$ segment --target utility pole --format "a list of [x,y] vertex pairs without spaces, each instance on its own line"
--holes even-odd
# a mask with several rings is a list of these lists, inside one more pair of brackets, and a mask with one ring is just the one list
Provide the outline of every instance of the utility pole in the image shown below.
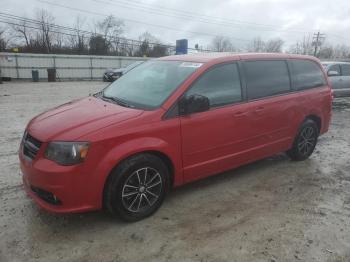
[[319,30],[317,33],[314,33],[313,40],[312,44],[314,45],[314,55],[316,58],[318,51],[318,49],[322,44],[325,38],[325,34],[321,34]]

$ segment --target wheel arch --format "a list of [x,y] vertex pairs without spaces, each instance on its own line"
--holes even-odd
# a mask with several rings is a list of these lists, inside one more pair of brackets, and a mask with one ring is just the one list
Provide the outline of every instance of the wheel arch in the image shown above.
[[175,179],[175,167],[174,163],[170,157],[166,153],[159,150],[149,149],[151,150],[141,150],[135,153],[130,154],[123,157],[123,158],[116,162],[112,169],[110,171],[105,179],[103,186],[102,195],[102,206],[104,207],[105,205],[106,189],[112,174],[115,170],[120,164],[128,159],[137,155],[144,154],[150,154],[155,156],[161,159],[168,169],[170,176],[170,187],[173,187]]
[[305,120],[309,119],[313,121],[317,124],[319,134],[321,132],[322,128],[322,121],[321,117],[317,116],[319,115],[313,114],[311,114],[307,116],[306,115]]

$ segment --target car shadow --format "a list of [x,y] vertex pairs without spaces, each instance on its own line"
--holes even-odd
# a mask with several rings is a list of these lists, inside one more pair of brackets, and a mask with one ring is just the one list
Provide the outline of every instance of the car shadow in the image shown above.
[[179,187],[174,188],[168,197],[169,199],[178,197],[178,195],[189,194],[195,190],[201,189],[202,190],[206,188],[216,186],[221,184],[230,183],[234,182],[236,180],[247,179],[257,174],[251,171],[257,170],[261,170],[269,168],[276,165],[277,163],[281,163],[285,162],[290,161],[289,157],[285,154],[281,153],[245,165],[229,170],[198,180],[189,183]]
[[[47,226],[49,231],[56,233],[60,231],[78,232],[87,228],[91,229],[96,228],[103,229],[111,226],[120,225],[120,226],[129,224],[113,216],[104,210],[85,213],[69,214],[59,214],[49,213],[41,209],[32,203],[31,211],[32,223],[36,224],[34,228],[38,226],[38,224]],[[173,189],[168,195],[164,204],[168,206],[170,202],[176,201],[176,198],[184,198],[198,190],[205,190],[209,188],[223,184],[230,183],[243,179],[249,179],[257,175],[254,171],[255,170],[267,169],[279,163],[290,161],[288,157],[284,154],[279,154],[240,167],[199,180],[190,183]],[[142,221],[150,221],[150,217]]]

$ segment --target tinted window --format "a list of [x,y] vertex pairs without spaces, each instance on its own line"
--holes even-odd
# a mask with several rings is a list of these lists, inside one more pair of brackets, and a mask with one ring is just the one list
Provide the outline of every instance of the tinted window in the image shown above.
[[336,71],[340,76],[341,73],[340,68],[341,67],[337,64],[330,66],[328,70],[328,72],[332,71]]
[[288,70],[287,65],[285,61],[248,61],[244,62],[244,66],[246,75],[247,87],[247,91],[248,99],[253,99],[284,93],[290,91],[290,82]]
[[315,62],[306,60],[292,60],[291,63],[293,70],[293,76],[294,88],[298,90],[306,89],[321,86],[326,84],[326,80],[325,82],[324,76],[320,68]]
[[346,76],[350,76],[350,65],[341,65],[342,71],[342,75]]
[[197,80],[187,92],[186,95],[197,94],[203,95],[209,98],[210,106],[216,106],[223,105],[236,102],[241,100],[241,86],[238,68],[236,64],[227,64],[214,67],[214,68],[207,72]]

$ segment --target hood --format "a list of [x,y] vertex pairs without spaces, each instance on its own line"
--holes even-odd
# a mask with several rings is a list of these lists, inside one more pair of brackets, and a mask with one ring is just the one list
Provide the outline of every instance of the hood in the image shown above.
[[27,130],[34,137],[44,142],[55,140],[68,141],[72,141],[76,140],[80,137],[92,132],[96,131],[109,125],[125,121],[136,117],[142,114],[144,111],[124,107],[104,101],[94,97],[88,97],[83,99],[70,102],[45,112],[32,119],[28,125]]

